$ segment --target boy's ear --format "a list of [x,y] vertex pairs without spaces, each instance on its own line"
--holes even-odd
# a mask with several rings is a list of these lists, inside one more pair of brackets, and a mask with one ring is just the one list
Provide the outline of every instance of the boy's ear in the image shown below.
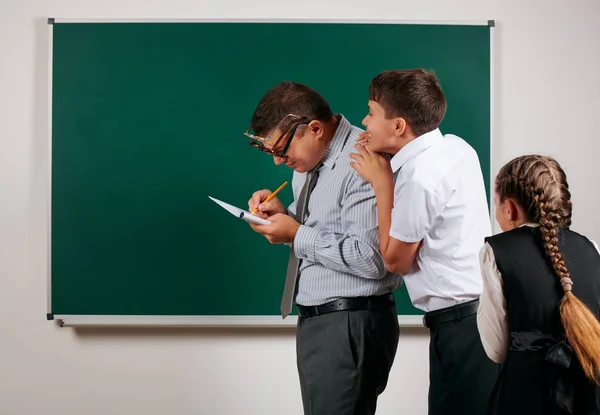
[[407,129],[407,123],[405,119],[401,117],[397,117],[395,120],[395,128],[394,132],[395,136],[399,137],[405,134],[405,133]]

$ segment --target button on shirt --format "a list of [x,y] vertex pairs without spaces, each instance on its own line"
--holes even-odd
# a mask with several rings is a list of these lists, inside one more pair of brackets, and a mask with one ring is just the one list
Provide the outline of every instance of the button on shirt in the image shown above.
[[[316,184],[309,198],[306,221],[298,229],[293,245],[295,254],[301,260],[298,281],[296,303],[305,306],[320,305],[338,298],[379,295],[391,292],[401,285],[401,276],[387,272],[379,248],[379,243],[376,201],[372,186],[358,175],[351,166],[349,154],[355,151],[354,145],[362,130],[351,125],[343,116],[339,116],[339,123],[324,155]],[[306,179],[306,173],[294,172],[292,182],[294,201],[287,210],[295,216],[296,203]]]
[[424,311],[433,311],[477,298],[482,294],[482,279],[479,261],[479,252],[487,236],[491,235],[491,225],[483,177],[478,157],[474,149],[462,139],[454,135],[443,135],[438,128],[413,140],[398,152],[391,160],[392,171],[397,172],[390,236],[406,243],[422,242],[412,268],[403,278],[414,306]]

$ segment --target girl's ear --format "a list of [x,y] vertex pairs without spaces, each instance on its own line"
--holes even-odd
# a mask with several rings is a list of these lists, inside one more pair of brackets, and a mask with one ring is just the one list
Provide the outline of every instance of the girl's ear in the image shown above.
[[514,200],[509,198],[510,199],[506,199],[505,204],[506,202],[506,208],[508,213],[509,219],[512,223],[517,222],[519,218],[519,211],[520,209],[518,205]]

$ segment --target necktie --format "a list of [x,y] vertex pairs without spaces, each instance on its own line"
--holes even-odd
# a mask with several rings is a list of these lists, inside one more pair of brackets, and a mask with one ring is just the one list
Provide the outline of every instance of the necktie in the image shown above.
[[[296,292],[297,282],[300,260],[295,256],[293,242],[292,245],[286,273],[286,277],[280,309],[283,318],[290,314],[292,308],[292,304]],[[298,200],[296,211],[296,219],[300,224],[304,223],[309,197],[316,183],[318,175],[318,171],[321,165],[320,164],[307,173],[306,181],[303,187]]]

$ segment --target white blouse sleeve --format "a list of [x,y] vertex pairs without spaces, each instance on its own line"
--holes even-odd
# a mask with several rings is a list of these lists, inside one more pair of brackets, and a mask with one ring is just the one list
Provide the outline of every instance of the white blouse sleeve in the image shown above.
[[480,251],[480,260],[483,282],[483,292],[480,298],[479,306],[477,316],[477,324],[483,346],[486,353],[491,360],[497,363],[503,362],[506,358],[508,347],[508,326],[506,314],[506,301],[503,292],[502,281],[502,277],[497,268],[493,250],[487,242]]
[[591,240],[592,243],[594,247],[595,247],[599,254],[600,254],[600,250],[597,243],[593,240]]

